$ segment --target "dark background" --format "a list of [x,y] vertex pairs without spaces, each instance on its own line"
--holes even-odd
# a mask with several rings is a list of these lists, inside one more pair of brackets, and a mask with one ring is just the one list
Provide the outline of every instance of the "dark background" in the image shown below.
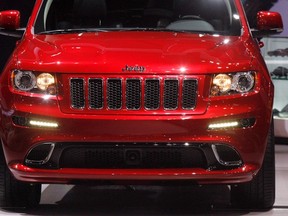
[[[21,27],[25,27],[28,20],[33,7],[35,3],[35,0],[1,0],[0,5],[0,11],[13,9],[14,10],[19,10],[21,13]],[[277,0],[242,0],[244,6],[246,11],[249,22],[252,27],[255,26],[256,17],[257,11],[262,10],[269,10]],[[0,35],[0,72],[1,72],[6,62],[15,46],[17,40],[19,40],[19,39],[11,37],[5,36]]]

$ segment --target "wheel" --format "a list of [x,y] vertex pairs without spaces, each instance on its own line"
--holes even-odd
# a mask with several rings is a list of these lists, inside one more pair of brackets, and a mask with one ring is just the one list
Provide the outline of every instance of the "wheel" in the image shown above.
[[239,207],[246,208],[263,210],[272,208],[275,200],[275,157],[274,134],[274,128],[272,123],[269,131],[266,150],[263,163],[261,168],[256,176],[252,181],[247,183],[237,185],[231,187],[231,201],[232,205]]
[[6,164],[5,158],[3,152],[2,147],[0,147],[0,206],[3,207],[24,207],[31,208],[35,207],[39,204],[41,195],[41,184],[32,184],[23,182],[16,180],[8,168]]

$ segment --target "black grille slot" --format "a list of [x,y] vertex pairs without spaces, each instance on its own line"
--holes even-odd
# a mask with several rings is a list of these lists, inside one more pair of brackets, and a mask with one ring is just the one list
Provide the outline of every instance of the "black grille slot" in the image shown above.
[[197,91],[197,80],[193,79],[187,79],[183,81],[182,101],[182,108],[185,109],[194,109],[196,105]]
[[177,109],[178,105],[178,89],[179,83],[178,85],[178,80],[175,79],[171,80],[172,79],[168,79],[164,81],[165,85],[164,86],[164,109],[171,110]]
[[130,110],[139,110],[141,106],[141,81],[138,79],[127,79],[126,86],[126,108]]
[[108,108],[113,110],[117,110],[121,109],[122,105],[122,83],[121,79],[108,79],[107,86],[107,100]]
[[157,79],[147,79],[145,82],[145,108],[149,110],[154,110],[159,109],[160,105],[160,81]]
[[80,109],[85,107],[85,103],[84,86],[84,80],[79,78],[74,78],[76,79],[71,79],[70,82],[71,101],[71,105],[73,108]]
[[90,79],[89,82],[89,104],[90,108],[95,109],[102,109],[103,107],[103,83],[102,79]]

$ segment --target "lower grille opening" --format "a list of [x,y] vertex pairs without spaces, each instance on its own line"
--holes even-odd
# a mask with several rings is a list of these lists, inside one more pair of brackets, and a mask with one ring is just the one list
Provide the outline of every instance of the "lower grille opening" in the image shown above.
[[95,148],[85,148],[71,147],[63,151],[60,162],[60,168],[184,168],[199,167],[206,168],[207,164],[204,155],[201,150],[194,148],[164,148],[159,147],[143,148],[113,148],[109,147]]
[[240,167],[244,164],[239,154],[235,149],[227,145],[222,144],[200,143],[43,143],[33,148],[28,154],[25,160],[25,166],[46,169],[74,168],[109,169],[150,169],[199,168],[209,170],[226,170]]

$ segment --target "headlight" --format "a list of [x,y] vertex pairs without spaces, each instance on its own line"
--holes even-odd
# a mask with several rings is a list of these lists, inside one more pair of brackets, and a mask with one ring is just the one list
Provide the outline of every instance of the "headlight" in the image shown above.
[[255,80],[255,72],[237,72],[239,73],[223,74],[218,74],[214,75],[211,88],[210,94],[213,96],[228,95],[238,93],[246,93],[250,91],[254,88]]
[[13,85],[16,90],[33,93],[38,93],[54,95],[56,94],[56,85],[55,78],[52,74],[48,73],[40,73],[29,71],[25,71],[15,70],[14,72],[13,70],[11,77]]

